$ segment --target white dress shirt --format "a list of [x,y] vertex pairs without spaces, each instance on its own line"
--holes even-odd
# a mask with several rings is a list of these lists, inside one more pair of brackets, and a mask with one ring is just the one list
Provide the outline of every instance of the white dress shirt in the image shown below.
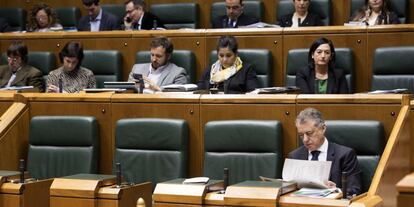
[[[168,65],[168,64],[161,66],[156,69],[153,68],[151,63],[150,66],[148,78],[152,81],[158,85],[159,85],[159,79],[162,73]],[[146,88],[148,87],[146,84]]]
[[99,13],[95,19],[90,19],[90,28],[92,32],[96,32],[101,30],[98,29],[100,29],[100,25],[102,16],[102,8],[101,8]]
[[[325,136],[323,144],[316,150],[320,151],[320,153],[318,157],[318,161],[327,161],[328,144],[328,141]],[[311,160],[312,158],[311,150],[310,152],[308,149],[308,160]]]

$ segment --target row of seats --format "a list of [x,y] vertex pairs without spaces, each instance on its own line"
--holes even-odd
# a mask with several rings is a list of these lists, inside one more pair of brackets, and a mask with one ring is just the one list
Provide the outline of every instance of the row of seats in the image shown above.
[[[229,168],[229,183],[233,184],[246,180],[256,180],[261,176],[281,178],[283,159],[282,146],[283,138],[281,122],[274,120],[228,120],[226,121],[213,121],[206,123],[204,131],[204,166],[203,175],[215,179],[222,179],[224,168]],[[189,132],[187,121],[175,119],[135,118],[119,120],[116,125],[115,134],[115,148],[114,163],[121,163],[126,181],[136,183],[151,181],[154,186],[159,182],[187,176],[187,167]],[[30,131],[28,161],[28,170],[33,177],[40,179],[65,176],[80,173],[98,173],[99,131],[96,117],[72,116],[40,116],[32,118],[30,125]],[[325,135],[330,141],[353,148],[356,152],[362,173],[363,192],[367,192],[384,147],[384,132],[382,124],[378,121],[338,120],[327,121],[328,130]],[[56,127],[50,128],[50,124]]]
[[[172,3],[168,4],[151,4],[149,10],[160,18],[164,22],[167,29],[190,28],[199,28],[200,9],[198,3]],[[0,8],[0,16],[8,19],[13,29],[17,31],[21,31],[25,30],[27,16],[26,11],[20,8]],[[55,9],[61,24],[65,27],[76,27],[77,23],[81,16],[81,12],[79,8],[75,7],[62,7]],[[325,25],[331,25],[332,19],[332,4],[331,0],[312,0],[310,11],[319,15]],[[253,16],[262,21],[264,20],[264,3],[260,0],[244,1],[245,6],[244,10],[246,14]],[[408,0],[390,0],[391,7],[399,17],[401,23],[408,23]],[[294,12],[294,7],[291,0],[279,0],[277,8],[274,10],[277,14],[277,19],[275,23],[284,15]],[[115,15],[122,21],[126,13],[124,4],[103,4],[101,8]],[[211,6],[210,22],[217,17],[226,14],[225,6],[225,2],[214,2]],[[351,17],[358,9],[363,7],[365,0],[351,0],[351,11],[349,15]]]
[[[376,49],[373,56],[372,85],[371,90],[387,90],[399,88],[407,88],[412,94],[414,91],[414,71],[410,61],[414,56],[414,47],[389,47]],[[122,81],[122,70],[123,66],[122,55],[119,51],[109,50],[84,50],[85,56],[81,66],[91,69],[94,73],[97,80],[97,87],[102,89],[104,81]],[[253,65],[258,75],[260,87],[267,87],[272,86],[272,78],[273,63],[271,51],[264,49],[239,49],[239,55],[242,60]],[[285,86],[295,86],[296,70],[307,65],[307,61],[308,49],[293,49],[288,52],[287,58]],[[336,48],[336,67],[344,69],[346,73],[346,78],[350,87],[350,92],[353,93],[355,63],[353,50],[349,48]],[[171,61],[181,67],[185,68],[187,72],[189,82],[195,83],[197,79],[195,71],[196,69],[196,58],[194,52],[187,50],[174,50]],[[51,52],[47,52],[31,51],[28,56],[28,64],[40,69],[45,76],[52,70],[56,68],[55,55]],[[136,54],[135,63],[146,63],[150,62],[150,55],[149,51],[141,51]],[[217,60],[217,51],[211,51],[209,61],[210,65]],[[3,54],[0,61],[1,64],[7,64],[7,56]]]

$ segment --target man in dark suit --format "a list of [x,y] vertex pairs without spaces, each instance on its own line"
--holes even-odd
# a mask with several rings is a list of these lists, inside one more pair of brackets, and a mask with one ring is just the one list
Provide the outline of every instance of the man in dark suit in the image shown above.
[[126,15],[124,19],[124,23],[126,31],[127,30],[148,30],[160,28],[165,28],[164,24],[163,23],[158,17],[151,13],[146,11],[146,4],[144,0],[127,0],[125,3]]
[[82,0],[85,9],[88,13],[88,15],[84,16],[81,18],[77,27],[78,31],[103,31],[120,30],[121,28],[121,23],[119,19],[114,15],[110,13],[103,11],[99,4],[99,0]]
[[302,139],[304,145],[289,153],[289,158],[304,160],[308,160],[331,161],[332,163],[330,173],[330,180],[326,184],[331,187],[342,187],[341,178],[343,172],[347,172],[347,195],[356,195],[361,193],[361,172],[358,166],[358,163],[355,151],[353,149],[331,142],[329,142],[325,136],[326,126],[321,114],[318,110],[311,108],[307,108],[299,113],[296,119],[296,125],[299,137]]
[[35,68],[27,64],[27,59],[28,50],[26,46],[23,42],[19,41],[14,41],[9,47],[7,51],[8,61],[8,65],[0,66],[0,88],[15,86],[32,86],[40,91],[44,91],[44,85],[43,76],[42,72]]
[[244,14],[243,9],[244,9],[243,0],[225,0],[226,10],[227,15],[223,15],[218,17],[213,20],[212,24],[212,28],[236,28],[240,26],[245,26],[259,22],[259,20],[254,17]]

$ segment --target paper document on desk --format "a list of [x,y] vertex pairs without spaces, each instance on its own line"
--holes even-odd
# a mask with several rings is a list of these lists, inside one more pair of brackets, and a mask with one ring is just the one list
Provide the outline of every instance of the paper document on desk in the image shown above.
[[329,188],[325,184],[329,179],[330,170],[331,166],[331,161],[313,161],[303,160],[289,159],[285,159],[282,175],[283,180],[288,181],[297,182],[299,188],[305,187],[312,188]]

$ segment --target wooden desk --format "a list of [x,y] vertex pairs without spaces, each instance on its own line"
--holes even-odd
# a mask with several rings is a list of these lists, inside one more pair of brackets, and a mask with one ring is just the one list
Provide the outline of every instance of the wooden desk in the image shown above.
[[396,186],[398,192],[397,197],[397,206],[399,207],[412,206],[414,202],[414,173],[411,173],[398,182]]

